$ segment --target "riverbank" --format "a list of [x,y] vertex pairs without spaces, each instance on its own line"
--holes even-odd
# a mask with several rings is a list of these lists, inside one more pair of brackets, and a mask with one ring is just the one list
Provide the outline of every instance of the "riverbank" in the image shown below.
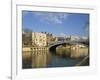
[[89,56],[84,57],[86,58],[82,58],[84,59],[75,65],[76,66],[83,66],[86,65],[84,66],[88,65],[89,67]]
[[48,47],[23,47],[22,50],[23,52],[34,51],[44,50],[48,50]]

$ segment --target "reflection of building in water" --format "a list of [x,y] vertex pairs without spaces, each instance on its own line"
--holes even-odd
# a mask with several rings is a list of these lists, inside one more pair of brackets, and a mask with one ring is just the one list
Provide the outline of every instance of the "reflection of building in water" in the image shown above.
[[48,66],[47,65],[47,51],[34,51],[32,55],[32,67],[35,68],[40,68]]
[[31,68],[32,59],[31,58],[31,52],[22,52],[22,65],[23,63],[22,67],[25,68]]
[[89,55],[88,49],[89,48],[85,46],[80,44],[74,44],[76,45],[72,44],[74,45],[62,46],[60,46],[56,48],[56,54],[60,55],[61,56],[73,58],[78,58],[85,57]]
[[[71,58],[75,58],[88,56],[89,55],[88,48],[86,47],[80,47],[80,45],[75,45],[71,46]],[[81,46],[82,46],[82,45],[81,44]]]
[[37,32],[32,32],[32,45],[35,46],[47,46],[47,43],[46,40],[47,42],[46,38],[46,34],[45,33]]

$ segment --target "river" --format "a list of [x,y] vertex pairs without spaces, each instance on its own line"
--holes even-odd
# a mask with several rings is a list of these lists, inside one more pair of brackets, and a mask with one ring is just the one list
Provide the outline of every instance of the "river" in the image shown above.
[[[22,67],[23,69],[36,68],[44,68],[59,67],[70,67],[74,66],[80,62],[85,56],[83,57],[76,57],[77,53],[76,55],[77,51],[76,50],[72,51],[74,50],[66,49],[60,49],[56,50],[56,52],[51,52],[47,50],[34,51],[26,52],[22,52]],[[83,55],[84,52],[84,55],[88,54],[88,52],[89,52],[87,48],[83,49],[80,49],[79,51],[80,55],[84,56]],[[89,61],[87,61],[86,64],[82,65],[85,66],[89,66]],[[74,58],[73,55],[74,54],[76,54]],[[70,54],[71,52],[72,54]]]

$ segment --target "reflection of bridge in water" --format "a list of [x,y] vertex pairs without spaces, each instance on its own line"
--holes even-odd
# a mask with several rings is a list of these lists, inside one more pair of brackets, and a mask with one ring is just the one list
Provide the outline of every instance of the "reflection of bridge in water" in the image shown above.
[[[26,50],[26,52],[24,51],[22,55],[23,55],[23,68],[37,68],[52,67],[60,67],[75,66],[84,66],[89,65],[89,54],[88,50],[89,46],[89,42],[87,41],[79,40],[81,41],[61,41],[55,42],[50,45],[47,47],[41,47],[41,50],[40,47],[32,47],[30,50],[30,47],[28,53]],[[56,50],[56,46],[57,47],[61,45],[69,45],[71,47],[67,48],[63,48],[67,50],[63,50],[62,47],[60,51],[59,50],[55,52],[51,52],[50,50]],[[83,47],[81,50],[79,45],[81,44],[87,47],[84,49]],[[64,56],[62,55],[65,54]],[[63,46],[65,47],[67,46]],[[54,55],[55,54],[57,55]],[[68,54],[70,55],[67,55]]]
[[[56,48],[61,45],[66,47],[68,44],[69,48],[65,48],[70,51],[70,55],[69,53],[70,57],[75,58],[77,58],[89,56],[89,41],[85,40],[76,40],[78,41],[72,40],[74,41],[60,41],[53,43],[50,45],[49,44],[48,50],[51,52],[56,52]],[[85,50],[85,51],[84,52],[84,50]],[[63,56],[63,53],[62,54]]]
[[[61,45],[67,45],[65,44],[72,45],[74,44],[75,45],[83,44],[81,45],[89,46],[89,41],[85,40],[75,40],[77,41],[74,40],[72,41],[59,41],[52,43],[49,45],[49,49],[50,51],[54,51],[56,48],[57,47]],[[78,47],[78,46],[77,45],[77,47]]]

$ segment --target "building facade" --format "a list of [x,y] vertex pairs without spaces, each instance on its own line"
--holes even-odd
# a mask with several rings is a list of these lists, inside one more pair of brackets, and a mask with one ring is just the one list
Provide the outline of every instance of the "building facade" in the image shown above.
[[48,47],[53,40],[53,38],[52,34],[48,33],[46,33],[47,39],[47,45]]
[[39,47],[43,46],[47,46],[47,37],[45,33],[37,32],[32,32],[32,46],[36,46],[38,47],[41,46]]
[[71,41],[76,40],[80,40],[80,37],[78,36],[70,36],[70,40],[73,40]]

